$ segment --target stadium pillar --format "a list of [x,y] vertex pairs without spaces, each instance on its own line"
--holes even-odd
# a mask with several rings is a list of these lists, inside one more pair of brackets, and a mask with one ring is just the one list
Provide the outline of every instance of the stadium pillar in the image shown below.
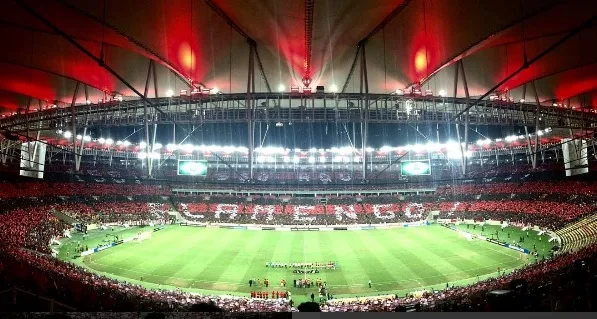
[[249,176],[249,180],[252,181],[253,179],[253,153],[254,147],[253,124],[253,106],[252,93],[255,89],[254,64],[254,48],[253,44],[249,41],[249,52],[248,71],[247,86],[246,103],[247,112],[248,144],[248,154]]
[[10,141],[8,140],[0,140],[0,160],[2,164],[6,164],[6,162],[8,155],[8,150]]
[[[521,110],[523,114],[525,124],[524,128],[525,132],[525,136],[527,141],[527,152],[529,157],[531,157],[532,167],[535,168],[535,163],[531,155],[532,153],[532,148],[531,144],[530,135],[528,131],[528,127],[526,124],[526,113],[522,108],[522,103],[520,104]],[[522,99],[526,99],[526,84],[524,84],[522,88],[522,90],[523,88]]]
[[[145,150],[147,154],[146,159],[147,168],[148,172],[148,176],[151,177],[152,175],[150,164],[150,158],[149,153],[150,148],[149,141],[149,129],[148,122],[149,122],[147,102],[144,101],[143,105],[144,109],[144,120],[145,142],[145,146],[146,144]],[[152,65],[151,59],[148,66],[148,71],[146,79],[144,94],[143,95],[145,99],[147,99],[149,87],[149,83],[151,75]]]
[[[85,116],[83,133],[83,137],[81,142],[81,146],[79,151],[80,152],[75,154],[75,164],[77,172],[80,168],[81,161],[82,157],[82,152],[84,147],[85,141],[85,137],[87,132],[88,116],[89,112],[85,112]],[[88,90],[87,85],[84,85],[85,102],[89,100]],[[88,111],[90,111],[91,106],[89,104],[88,107]]]
[[[74,91],[71,104],[71,126],[72,134],[73,148],[75,156],[75,172],[79,172],[79,168],[77,165],[78,149],[76,144],[77,140],[77,136],[76,115],[75,105],[76,101],[76,97],[77,97],[80,84],[80,82],[77,82]],[[84,137],[80,140],[84,141]]]
[[361,127],[362,151],[361,149],[362,157],[362,169],[363,181],[367,181],[366,162],[366,156],[368,125],[369,107],[369,103],[368,92],[369,94],[368,83],[367,65],[366,54],[366,42],[364,42],[362,46],[361,53],[361,77],[360,82],[361,94],[364,93],[364,103],[361,107]]
[[539,135],[536,133],[539,131],[540,127],[540,115],[539,111],[540,107],[540,103],[538,93],[536,88],[535,81],[531,82],[535,96],[536,107],[535,116],[535,132],[534,149],[532,154],[532,158],[533,168],[536,168],[539,139]]
[[[458,145],[460,151],[461,159],[461,171],[462,175],[466,175],[466,171],[467,161],[466,155],[468,148],[468,125],[469,121],[468,102],[469,94],[463,66],[461,59],[456,63],[456,67],[454,81],[454,100],[457,96],[459,72],[462,72],[463,78],[463,84],[465,91],[465,95],[467,99],[466,105],[465,120],[464,145],[463,147],[462,135],[460,131],[460,126],[458,122],[455,125],[457,135]],[[456,108],[456,104],[455,101],[453,103],[453,107]],[[458,117],[454,119],[458,120]]]
[[[469,117],[469,110],[467,110],[465,114],[465,121],[464,144],[464,148],[462,154],[462,169],[463,175],[466,175],[468,161],[467,157],[468,149]],[[469,92],[468,85],[464,68],[463,61],[461,58],[460,63],[460,69],[462,73],[462,77],[466,100],[467,106],[470,97]]]

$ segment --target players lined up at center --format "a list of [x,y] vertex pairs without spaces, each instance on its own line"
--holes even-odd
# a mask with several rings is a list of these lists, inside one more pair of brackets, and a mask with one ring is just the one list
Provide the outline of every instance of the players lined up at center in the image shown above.
[[336,262],[328,261],[330,262],[294,262],[290,263],[280,262],[269,261],[264,265],[268,268],[303,268],[326,269],[330,269],[335,270],[337,266]]

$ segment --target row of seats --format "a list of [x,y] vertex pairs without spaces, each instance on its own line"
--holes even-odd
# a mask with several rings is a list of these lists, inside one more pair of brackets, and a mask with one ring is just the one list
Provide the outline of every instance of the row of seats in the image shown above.
[[0,183],[0,198],[42,197],[69,196],[81,195],[86,196],[131,195],[170,195],[171,192],[168,186],[125,184],[116,184],[86,183],[82,182],[78,183],[31,182],[25,182],[23,183]]

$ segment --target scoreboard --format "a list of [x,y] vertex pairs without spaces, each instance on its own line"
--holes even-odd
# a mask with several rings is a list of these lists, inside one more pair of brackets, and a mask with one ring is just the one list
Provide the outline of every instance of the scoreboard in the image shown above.
[[429,175],[431,175],[431,167],[430,160],[410,160],[406,161],[400,161],[401,174],[404,176]]
[[197,160],[178,160],[178,175],[195,176],[206,176],[208,167],[207,161]]

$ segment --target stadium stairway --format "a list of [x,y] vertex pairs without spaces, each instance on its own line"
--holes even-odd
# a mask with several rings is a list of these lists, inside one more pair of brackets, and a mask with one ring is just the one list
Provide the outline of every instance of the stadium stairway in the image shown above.
[[577,250],[591,244],[597,243],[597,213],[593,212],[592,214],[555,232],[562,240],[562,250],[564,252]]
[[63,213],[55,210],[52,210],[53,215],[57,217],[59,220],[64,222],[70,225],[78,223],[80,223],[79,221],[74,218]]

